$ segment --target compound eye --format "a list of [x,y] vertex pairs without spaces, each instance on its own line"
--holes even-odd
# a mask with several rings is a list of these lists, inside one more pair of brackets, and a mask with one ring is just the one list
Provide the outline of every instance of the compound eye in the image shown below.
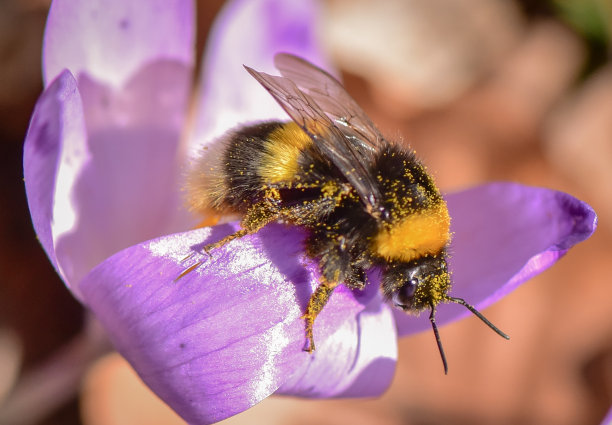
[[405,310],[409,309],[412,305],[412,301],[418,285],[418,279],[414,278],[411,278],[402,286],[396,290],[393,294],[392,300],[395,305]]

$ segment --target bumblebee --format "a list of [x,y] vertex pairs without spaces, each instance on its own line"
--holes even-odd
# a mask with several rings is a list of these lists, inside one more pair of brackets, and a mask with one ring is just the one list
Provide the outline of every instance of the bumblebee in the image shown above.
[[282,53],[275,56],[275,64],[282,76],[273,76],[245,66],[246,70],[271,94],[291,118],[290,122],[272,121],[239,127],[216,141],[197,161],[188,182],[189,203],[193,209],[208,215],[240,214],[242,218],[239,231],[203,248],[208,253],[232,240],[258,231],[273,221],[305,227],[309,232],[305,245],[307,255],[318,261],[321,277],[320,283],[310,298],[305,313],[305,351],[315,351],[313,331],[316,318],[337,286],[343,284],[352,290],[366,287],[366,271],[374,267],[380,268],[382,293],[394,306],[412,314],[429,309],[429,316],[446,374],[447,364],[435,320],[436,307],[442,302],[453,302],[465,306],[501,336],[509,338],[463,299],[449,296],[451,276],[447,263],[447,252],[451,237],[449,213],[445,201],[425,167],[409,149],[386,139],[336,79],[327,72],[296,56]]

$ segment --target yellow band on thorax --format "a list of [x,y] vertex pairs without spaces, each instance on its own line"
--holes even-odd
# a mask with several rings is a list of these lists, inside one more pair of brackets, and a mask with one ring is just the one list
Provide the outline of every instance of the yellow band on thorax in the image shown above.
[[388,260],[411,261],[426,255],[436,255],[450,242],[450,218],[445,202],[441,201],[431,207],[422,211],[418,211],[403,218],[395,224],[383,227],[375,237],[373,243],[375,252],[380,256]]

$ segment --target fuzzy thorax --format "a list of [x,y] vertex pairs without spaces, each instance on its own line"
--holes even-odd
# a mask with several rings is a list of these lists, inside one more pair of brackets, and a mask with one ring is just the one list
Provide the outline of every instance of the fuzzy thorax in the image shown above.
[[374,239],[374,251],[381,257],[387,260],[395,260],[408,262],[424,256],[436,255],[446,247],[450,240],[450,218],[447,207],[443,200],[428,208],[403,217],[398,221],[382,227]]

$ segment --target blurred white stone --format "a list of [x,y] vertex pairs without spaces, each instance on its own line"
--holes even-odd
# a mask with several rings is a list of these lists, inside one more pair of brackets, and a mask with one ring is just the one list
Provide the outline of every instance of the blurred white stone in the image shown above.
[[480,85],[476,96],[481,112],[473,114],[474,118],[498,133],[497,142],[516,145],[532,143],[540,130],[542,123],[560,100],[561,101],[578,78],[586,57],[584,44],[574,33],[558,22],[551,20],[540,20],[530,24],[520,42],[513,51],[501,60],[495,72]]
[[519,40],[523,25],[520,13],[513,2],[492,0],[333,0],[328,2],[324,12],[322,30],[325,43],[341,68],[363,77],[383,93],[385,101],[396,101],[415,107],[433,107],[449,102],[457,97],[486,72]]

